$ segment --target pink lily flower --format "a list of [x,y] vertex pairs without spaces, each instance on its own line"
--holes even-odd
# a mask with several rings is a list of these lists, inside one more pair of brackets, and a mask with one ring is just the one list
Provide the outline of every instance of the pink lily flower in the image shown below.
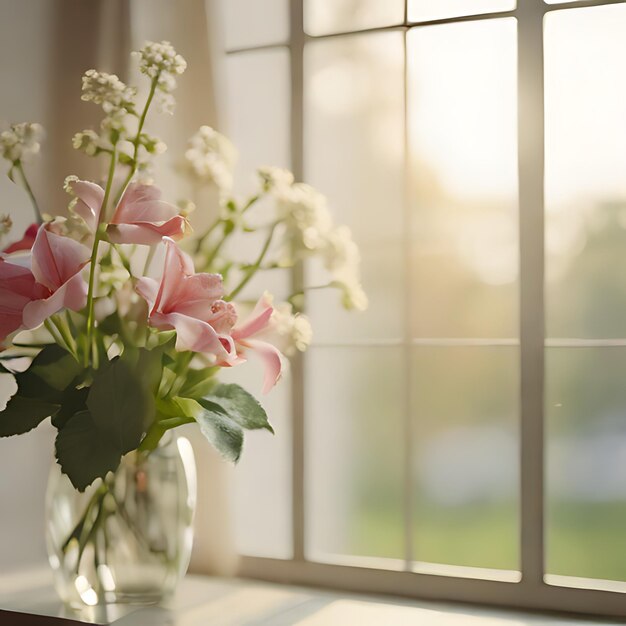
[[24,306],[22,322],[25,328],[30,329],[37,327],[46,319],[63,308],[78,311],[86,306],[87,292],[87,285],[80,272],[89,260],[91,252],[87,247],[67,237],[61,236],[51,231],[46,225],[39,229],[32,248],[31,269],[38,291],[37,298],[30,301]]
[[247,350],[251,350],[257,353],[264,363],[264,378],[263,393],[268,393],[278,381],[282,373],[282,356],[279,350],[271,344],[256,337],[268,329],[273,311],[272,304],[268,297],[264,295],[258,301],[249,317],[240,325],[236,326],[232,331],[231,335],[235,343],[238,355],[241,359]]
[[163,273],[160,282],[147,277],[140,278],[137,282],[136,290],[149,304],[149,324],[159,330],[176,330],[177,336],[176,349],[180,351],[188,350],[206,353],[213,356],[216,362],[233,364],[237,359],[234,343],[229,334],[237,319],[236,312],[232,304],[223,301],[224,290],[221,276],[217,274],[195,273],[192,260],[188,255],[181,251],[172,239],[165,237],[164,241],[166,250]]
[[37,284],[30,269],[8,262],[0,257],[0,342],[5,340],[7,336],[23,327],[22,321],[24,308],[29,303],[42,297],[46,291],[45,287]]
[[169,237],[176,240],[182,238],[190,229],[187,219],[180,214],[177,207],[161,200],[161,191],[155,186],[134,183],[129,186],[122,197],[110,221],[107,231],[110,240],[114,243],[123,243],[153,245],[161,242],[163,237]]
[[24,250],[30,250],[32,247],[38,231],[38,225],[35,222],[26,229],[22,238],[6,247],[2,252],[8,254]]
[[[134,183],[128,186],[115,210],[107,228],[107,233],[111,242],[119,244],[137,244],[152,245],[160,242],[164,236],[179,240],[187,233],[190,227],[186,218],[180,215],[177,207],[161,200],[161,192],[156,186]],[[87,181],[76,180],[68,183],[78,199],[73,211],[84,219],[90,229],[94,232],[99,222],[99,216],[105,191],[97,184]]]

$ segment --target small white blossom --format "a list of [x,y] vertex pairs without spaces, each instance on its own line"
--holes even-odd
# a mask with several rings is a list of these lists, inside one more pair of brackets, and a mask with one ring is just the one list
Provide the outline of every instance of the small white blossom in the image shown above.
[[270,191],[275,190],[279,192],[285,188],[293,185],[294,181],[294,177],[292,172],[286,169],[272,166],[267,166],[258,169],[257,172],[261,180],[261,184],[264,191]]
[[157,79],[157,96],[160,107],[164,112],[173,113],[174,101],[172,93],[176,87],[176,75],[180,75],[185,71],[187,64],[185,60],[167,40],[160,42],[146,42],[139,52],[133,53],[140,57],[140,71],[152,79]]
[[141,140],[141,144],[149,154],[159,155],[164,153],[167,149],[167,145],[161,140],[157,137],[151,136],[146,133],[142,133]]
[[274,306],[270,322],[272,329],[278,337],[277,346],[285,355],[289,356],[293,355],[296,351],[304,352],[311,343],[313,335],[312,327],[309,320],[305,315],[293,313],[292,305],[288,303],[282,303]]
[[93,156],[97,153],[99,148],[101,148],[99,135],[93,130],[88,129],[77,133],[73,136],[72,143],[74,149],[82,151],[89,156]]
[[29,157],[38,153],[40,149],[40,142],[44,136],[44,131],[42,126],[37,123],[32,123],[24,122],[10,125],[9,129],[0,133],[0,149],[3,157],[13,163],[20,161],[27,160]]
[[189,139],[189,147],[185,153],[185,158],[189,169],[192,175],[201,182],[213,184],[223,192],[227,192],[232,188],[233,180],[233,174],[237,156],[236,150],[229,139],[209,126],[201,126],[197,132]]
[[87,70],[82,78],[82,92],[81,99],[84,101],[90,101],[101,106],[106,114],[115,116],[133,111],[134,107],[134,98],[136,94],[135,89],[127,86],[116,75],[98,71],[94,69]]
[[346,280],[336,279],[333,283],[342,291],[342,303],[345,309],[350,310],[365,311],[368,307],[369,302],[367,296],[360,283],[352,276],[348,276]]
[[322,255],[326,269],[330,272],[333,278],[333,284],[342,291],[342,302],[345,309],[365,310],[368,305],[367,297],[360,283],[360,264],[361,260],[358,248],[352,237],[350,229],[345,226],[338,226],[327,233]]
[[323,252],[324,262],[327,269],[332,272],[341,272],[345,267],[356,270],[360,263],[360,254],[357,246],[352,237],[350,229],[346,226],[340,226],[328,232],[325,239],[325,244]]
[[277,202],[278,218],[284,220],[290,234],[297,246],[303,248],[307,251],[320,251],[325,244],[326,236],[332,226],[332,219],[325,197],[309,185],[302,183],[297,183],[277,191]]

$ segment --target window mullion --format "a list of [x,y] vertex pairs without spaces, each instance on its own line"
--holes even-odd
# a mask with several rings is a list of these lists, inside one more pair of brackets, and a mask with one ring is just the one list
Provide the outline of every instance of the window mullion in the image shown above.
[[519,175],[520,288],[521,396],[521,567],[523,584],[535,587],[543,585],[544,563],[544,534],[543,530],[544,508],[544,479],[544,408],[543,404],[544,390],[544,163],[543,43],[543,16],[544,6],[542,0],[525,0],[518,4],[518,37]]
[[[291,361],[292,396],[292,515],[293,559],[302,562],[305,558],[305,411],[304,391],[305,385],[304,356],[299,352]],[[303,0],[290,0],[290,33],[289,46],[290,50],[291,94],[290,146],[291,152],[291,168],[297,181],[304,178],[303,166],[303,137],[304,133],[303,118],[304,102],[303,85],[304,45]],[[300,262],[292,271],[292,293],[300,292],[303,287],[303,268]]]
[[[409,136],[408,83],[409,78],[406,31],[403,35],[404,91],[404,196],[403,227],[404,235],[402,244],[405,264],[404,314],[403,361],[404,372],[403,377],[404,392],[403,399],[403,432],[404,436],[403,449],[404,460],[403,465],[403,477],[404,549],[405,567],[407,571],[411,571],[415,558],[413,536],[413,515],[414,493],[413,468],[413,440],[412,411],[413,407],[411,386],[413,381],[412,366],[413,345],[412,340],[411,291],[412,287],[411,254],[411,239],[412,233],[411,222],[410,169],[411,165]],[[408,10],[408,0],[405,0],[405,18]]]

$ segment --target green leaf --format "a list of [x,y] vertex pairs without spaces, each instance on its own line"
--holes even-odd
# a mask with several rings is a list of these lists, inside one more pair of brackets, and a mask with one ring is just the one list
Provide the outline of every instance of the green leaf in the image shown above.
[[60,391],[66,389],[70,384],[83,370],[82,365],[68,352],[56,344],[45,346],[34,359],[30,367],[27,371],[31,374],[36,376],[52,388]]
[[190,369],[187,374],[185,381],[179,393],[180,396],[193,399],[198,400],[208,395],[215,387],[217,383],[215,378],[215,374],[218,368],[214,367],[208,367],[203,369]]
[[222,455],[227,460],[235,463],[239,460],[242,451],[244,434],[242,428],[226,414],[222,412],[222,408],[207,401],[201,401],[199,404],[202,410],[197,412],[194,416],[200,427],[201,431],[209,441]]
[[116,358],[94,374],[94,379],[87,400],[87,406],[99,431],[115,442],[117,448],[124,454],[137,448],[141,440],[145,426],[154,418],[154,397],[149,393],[141,379],[142,373],[121,358]]
[[81,411],[71,417],[57,435],[55,448],[57,461],[76,489],[83,491],[97,478],[104,478],[109,471],[115,471],[119,465],[121,458],[121,451],[114,441],[105,436],[97,426],[89,411]]
[[77,388],[69,386],[63,393],[59,410],[52,417],[52,424],[58,429],[63,428],[69,419],[75,414],[88,409],[86,403],[90,388],[88,387]]
[[0,414],[0,437],[6,437],[25,433],[36,427],[47,417],[55,415],[62,403],[64,391],[50,384],[61,385],[67,380],[72,380],[76,375],[76,367],[65,360],[67,356],[75,364],[74,358],[65,351],[56,346],[46,346],[36,357],[27,371],[14,374],[17,385],[17,391],[9,400],[5,408]]
[[205,396],[200,402],[204,407],[204,401],[209,401],[221,407],[222,411],[226,414],[241,427],[248,430],[261,429],[265,429],[274,434],[273,428],[268,421],[266,412],[256,398],[240,386],[236,384],[220,384],[213,390],[211,394]]
[[5,437],[22,434],[31,430],[37,426],[45,419],[58,410],[59,405],[51,403],[45,400],[20,396],[19,392],[9,400],[5,409],[0,414],[0,437]]
[[242,428],[227,415],[223,411],[219,406],[208,401],[197,401],[192,399],[176,397],[167,401],[162,407],[164,414],[170,418],[175,417],[193,417],[199,425],[201,431],[209,441],[222,455],[228,461],[235,462],[239,460],[242,451],[244,434]]
[[138,356],[136,370],[141,373],[141,382],[147,392],[154,396],[157,394],[161,380],[163,368],[162,361],[162,351],[161,347],[157,347],[151,350],[140,348]]

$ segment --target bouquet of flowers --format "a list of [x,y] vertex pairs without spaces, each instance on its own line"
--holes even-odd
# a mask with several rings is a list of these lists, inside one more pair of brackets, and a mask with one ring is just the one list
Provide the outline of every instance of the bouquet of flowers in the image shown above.
[[[24,166],[39,150],[44,131],[37,123],[14,124],[0,134],[0,151],[9,164],[8,177],[25,187],[38,218],[18,241],[13,241],[0,253],[0,373],[11,378],[12,394],[0,415],[0,437],[24,434],[49,417],[57,431],[55,449],[58,465],[80,492],[117,469],[124,454],[150,455],[166,432],[194,421],[225,458],[236,462],[241,453],[244,429],[272,429],[260,403],[239,385],[219,383],[220,370],[239,366],[255,353],[264,361],[264,392],[277,383],[285,364],[283,355],[305,349],[311,339],[310,323],[301,312],[303,289],[277,305],[267,292],[256,299],[237,300],[259,270],[286,270],[314,255],[320,258],[329,278],[321,287],[336,288],[346,309],[364,309],[367,301],[359,282],[359,254],[347,228],[334,226],[325,198],[308,185],[294,182],[291,172],[276,168],[259,169],[257,194],[242,201],[231,194],[236,151],[226,137],[204,125],[190,140],[181,170],[198,184],[214,188],[215,205],[196,209],[212,217],[212,224],[198,236],[191,234],[191,202],[168,203],[150,179],[152,159],[166,150],[164,143],[144,129],[151,106],[172,113],[177,76],[183,73],[187,64],[168,42],[148,43],[137,53],[140,70],[150,84],[146,99],[139,103],[138,91],[114,75],[89,69],[82,78],[82,100],[101,106],[104,114],[99,128],[83,130],[73,137],[73,147],[107,165],[103,185],[68,175],[64,187],[71,199],[65,217],[51,217],[35,197]],[[235,237],[259,244],[254,260],[238,261],[228,240]],[[8,238],[12,220],[0,218],[0,235]]]

